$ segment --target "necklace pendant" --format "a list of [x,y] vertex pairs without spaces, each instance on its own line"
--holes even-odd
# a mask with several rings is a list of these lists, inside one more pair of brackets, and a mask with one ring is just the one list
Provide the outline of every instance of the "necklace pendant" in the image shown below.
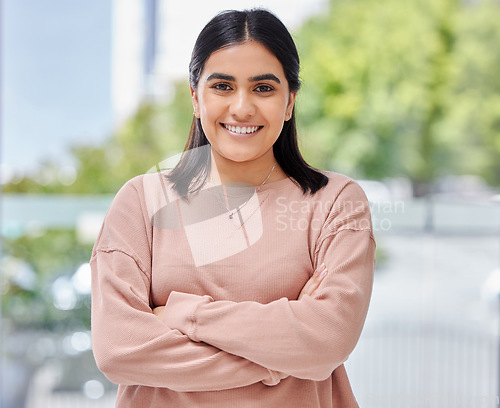
[[231,211],[229,214],[229,219],[233,219],[233,214]]

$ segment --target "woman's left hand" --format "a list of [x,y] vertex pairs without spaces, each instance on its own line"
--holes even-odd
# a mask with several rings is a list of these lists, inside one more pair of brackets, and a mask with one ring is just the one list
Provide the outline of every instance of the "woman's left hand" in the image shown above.
[[319,286],[327,274],[328,272],[325,264],[321,264],[320,266],[306,283],[302,289],[299,295],[298,300],[299,300],[305,295],[312,296],[315,291]]

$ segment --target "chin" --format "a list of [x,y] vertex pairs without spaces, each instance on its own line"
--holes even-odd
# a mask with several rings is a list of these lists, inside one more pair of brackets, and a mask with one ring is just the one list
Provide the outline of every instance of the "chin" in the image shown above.
[[225,154],[222,155],[224,159],[234,162],[241,163],[247,162],[255,160],[259,156],[251,156],[246,152],[240,152],[242,153],[236,152],[229,152]]
[[226,159],[235,163],[242,163],[249,162],[254,160],[253,158],[239,157],[233,156],[231,157],[225,157]]

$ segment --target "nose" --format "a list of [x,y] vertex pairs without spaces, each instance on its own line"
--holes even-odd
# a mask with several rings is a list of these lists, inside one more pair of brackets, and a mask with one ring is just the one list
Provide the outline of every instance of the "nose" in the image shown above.
[[235,119],[242,120],[246,120],[254,115],[256,111],[256,107],[253,99],[251,94],[244,90],[241,90],[233,95],[230,106],[230,113]]

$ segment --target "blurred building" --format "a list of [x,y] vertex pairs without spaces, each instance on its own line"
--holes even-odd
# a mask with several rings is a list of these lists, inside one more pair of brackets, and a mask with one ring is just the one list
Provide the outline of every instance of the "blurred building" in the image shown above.
[[120,123],[135,111],[140,100],[148,93],[148,80],[154,68],[156,42],[157,0],[114,0],[112,12],[112,73],[111,78],[113,111],[115,123]]
[[256,7],[264,7],[278,15],[289,29],[297,28],[307,17],[320,12],[327,7],[327,0],[295,0],[292,7],[288,0],[269,0],[263,3],[252,0],[213,0],[208,2],[194,1],[158,0],[113,0],[112,47],[112,101],[115,121],[118,125],[135,112],[140,102],[146,98],[162,99],[167,98],[174,82],[187,77],[189,60],[196,37],[203,27],[217,12],[227,9],[240,9]]

